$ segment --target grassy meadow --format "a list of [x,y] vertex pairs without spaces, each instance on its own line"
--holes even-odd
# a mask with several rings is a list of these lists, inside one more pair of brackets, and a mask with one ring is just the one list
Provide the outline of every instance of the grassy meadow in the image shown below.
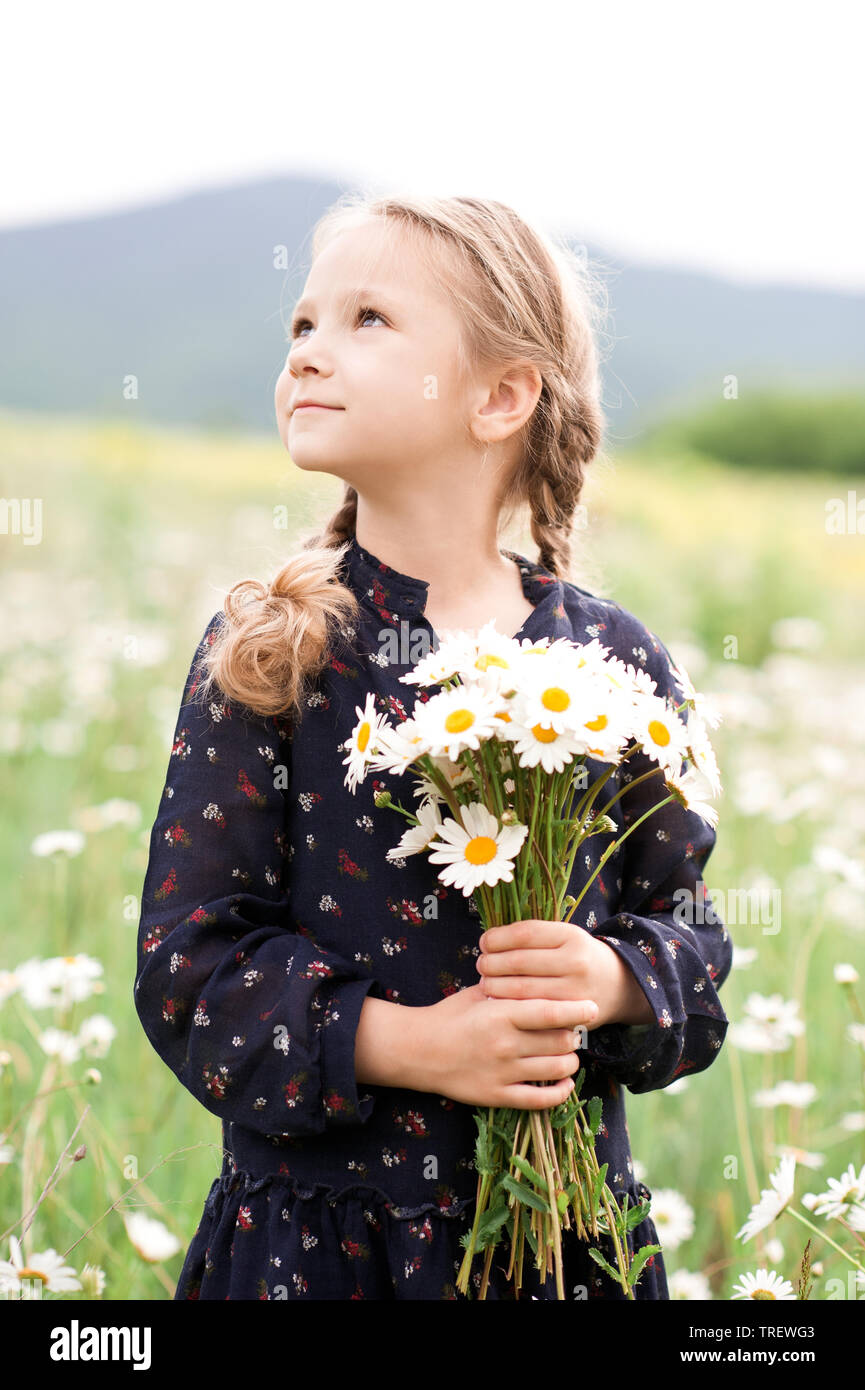
[[[0,1262],[15,1262],[9,1238],[23,1235],[24,1265],[53,1250],[84,1287],[64,1292],[59,1272],[43,1296],[168,1299],[221,1157],[221,1125],[177,1083],[145,1038],[132,1003],[138,909],[150,828],[162,790],[184,675],[204,627],[238,577],[267,577],[294,539],[339,503],[341,483],[295,470],[278,440],[0,414],[0,492],[3,498],[42,498],[42,539],[0,532],[0,755],[4,764],[0,860],[4,924],[0,954]],[[765,1267],[797,1288],[803,1247],[811,1235],[811,1299],[864,1297],[865,1231],[855,1223],[865,1208],[865,969],[865,665],[862,658],[865,536],[826,531],[826,501],[865,493],[865,478],[736,468],[684,451],[674,455],[657,448],[618,453],[591,473],[576,582],[621,601],[661,637],[724,716],[713,738],[724,782],[718,840],[705,877],[737,947],[735,967],[720,994],[732,1026],[721,1054],[707,1071],[627,1101],[633,1153],[648,1184],[675,1297],[730,1299],[741,1276]],[[774,1222],[745,1243],[735,1237],[785,1155],[795,1155],[794,1196]],[[103,967],[65,1006],[40,967],[24,963],[81,954]],[[834,1195],[838,1212],[813,1213],[807,1193]],[[274,509],[285,505],[292,528],[275,529]],[[80,839],[39,840],[55,832],[76,832]],[[526,536],[510,543],[534,556]]]

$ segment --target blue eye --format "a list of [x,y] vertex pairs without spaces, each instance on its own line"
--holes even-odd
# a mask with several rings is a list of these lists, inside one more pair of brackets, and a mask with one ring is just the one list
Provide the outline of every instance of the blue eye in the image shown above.
[[[302,329],[313,327],[308,319],[302,318],[294,321],[292,325],[291,335],[291,339],[294,340],[301,336]],[[371,315],[380,319],[384,322],[386,322],[383,315],[372,307],[366,306],[362,306],[358,308],[357,321],[361,322],[366,318]]]

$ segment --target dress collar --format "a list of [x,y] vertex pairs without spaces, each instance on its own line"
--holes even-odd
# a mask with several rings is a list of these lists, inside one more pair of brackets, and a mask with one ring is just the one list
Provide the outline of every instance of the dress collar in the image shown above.
[[[403,618],[412,618],[424,612],[430,582],[410,576],[388,566],[360,544],[352,533],[344,559],[347,579],[357,595],[368,602],[382,621],[396,624]],[[542,606],[552,620],[557,618],[564,624],[565,616],[563,605],[564,591],[562,581],[543,565],[509,549],[501,549],[500,553],[516,562],[519,567],[524,595],[535,607],[535,613]]]

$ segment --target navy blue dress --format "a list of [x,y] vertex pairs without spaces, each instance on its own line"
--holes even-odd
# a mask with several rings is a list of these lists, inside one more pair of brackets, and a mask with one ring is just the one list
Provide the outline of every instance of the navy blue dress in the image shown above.
[[[369,692],[393,723],[410,715],[418,689],[398,681],[419,657],[397,639],[422,626],[438,642],[423,612],[428,584],[383,564],[353,538],[340,575],[360,599],[360,621],[338,630],[330,663],[312,685],[299,723],[255,715],[220,696],[203,707],[196,698],[202,654],[225,615],[214,614],[190,665],[152,838],[142,898],[134,1002],[146,1036],[181,1083],[223,1123],[223,1164],[210,1189],[173,1297],[187,1299],[464,1299],[455,1286],[476,1199],[474,1108],[440,1095],[355,1082],[354,1043],[361,1009],[368,995],[410,1006],[429,1005],[477,981],[479,919],[475,900],[443,885],[425,853],[390,863],[385,856],[406,828],[404,817],[373,805],[379,787],[413,806],[414,775],[368,774],[353,794],[345,784],[344,749]],[[585,1094],[603,1098],[597,1153],[616,1198],[634,1203],[649,1190],[634,1179],[623,1088],[639,1094],[710,1066],[722,1046],[728,1024],[717,993],[732,965],[732,942],[720,920],[684,927],[673,916],[677,888],[697,892],[716,834],[698,815],[673,802],[653,814],[610,859],[572,919],[610,944],[632,969],[655,1013],[654,1024],[599,1026],[580,1055]],[[666,647],[621,605],[559,580],[542,565],[505,550],[520,568],[524,594],[535,607],[516,637],[600,641],[625,661],[652,674],[658,693],[680,701]],[[624,1299],[621,1289],[587,1256],[585,1246],[566,1230],[563,1251],[568,1298]],[[662,797],[658,777],[623,795],[610,814],[623,827]],[[634,1290],[639,1300],[669,1298],[662,1254],[647,1264]],[[520,1298],[556,1298],[554,1277],[542,1280],[527,1250]],[[599,835],[575,859],[570,891],[576,894],[597,863]],[[494,1258],[487,1298],[508,1299],[505,1239]],[[632,1247],[659,1241],[650,1216],[631,1233]],[[484,1259],[476,1256],[470,1298],[476,1298]],[[431,893],[439,900],[436,921],[421,909]],[[627,781],[652,766],[640,754]]]

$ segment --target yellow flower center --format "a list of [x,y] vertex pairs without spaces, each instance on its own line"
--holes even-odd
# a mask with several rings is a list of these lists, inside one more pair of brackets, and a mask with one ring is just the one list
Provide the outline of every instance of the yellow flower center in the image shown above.
[[465,849],[465,857],[469,863],[477,865],[487,863],[494,858],[497,850],[496,840],[484,835],[474,837],[467,842]]
[[371,727],[368,721],[364,721],[361,726],[357,738],[357,744],[359,751],[364,752],[368,744],[371,732]]
[[505,659],[494,654],[484,654],[479,656],[475,663],[476,669],[485,670],[492,666],[498,666],[504,669],[508,669],[509,664]]
[[775,1294],[768,1290],[764,1289],[761,1289],[754,1292],[753,1297],[754,1300],[770,1300],[775,1301]]
[[649,735],[656,744],[660,746],[665,746],[670,743],[670,733],[668,728],[663,723],[653,720],[649,722],[648,729]]
[[475,715],[470,709],[456,709],[447,715],[445,722],[445,728],[450,733],[459,733],[464,731],[470,727],[475,721]]
[[542,698],[542,703],[545,708],[552,710],[556,712],[561,712],[569,706],[570,700],[566,691],[558,687],[549,687],[544,692]]
[[496,711],[496,716],[506,722],[512,722],[510,714],[507,710],[502,710],[500,711]]
[[599,731],[605,729],[608,723],[607,716],[601,713],[594,719],[585,723],[585,727],[592,731]]
[[29,1266],[24,1266],[18,1272],[19,1280],[31,1279],[38,1279],[42,1282],[47,1284],[49,1282],[48,1277],[44,1272]]
[[537,725],[532,727],[532,732],[538,742],[550,743],[556,740],[558,736],[557,732],[553,729],[548,729]]

